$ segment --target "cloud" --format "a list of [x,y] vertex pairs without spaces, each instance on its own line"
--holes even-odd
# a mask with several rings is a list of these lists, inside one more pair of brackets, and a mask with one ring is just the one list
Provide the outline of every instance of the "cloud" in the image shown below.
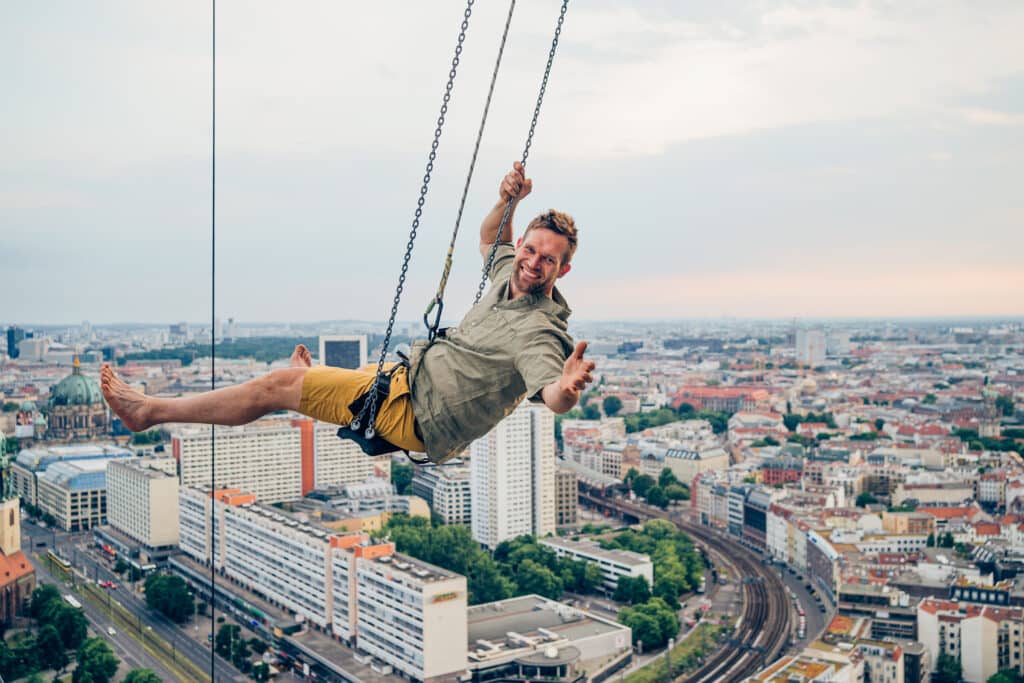
[[790,317],[955,316],[960,314],[1024,316],[1024,306],[1019,295],[1024,289],[1024,270],[1017,268],[943,268],[909,267],[868,276],[860,269],[845,267],[791,272],[784,269],[762,270],[747,269],[732,273],[684,274],[589,283],[586,288],[586,299],[576,302],[575,313],[579,319],[604,318],[745,317],[758,318]]
[[982,125],[1005,126],[1020,126],[1024,125],[1024,114],[986,109],[973,108],[959,110],[960,115],[971,124]]

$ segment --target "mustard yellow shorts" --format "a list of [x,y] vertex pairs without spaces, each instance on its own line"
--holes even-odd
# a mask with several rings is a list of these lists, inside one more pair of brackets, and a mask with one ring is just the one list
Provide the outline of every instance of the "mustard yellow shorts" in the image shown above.
[[[376,366],[367,366],[358,370],[345,369],[326,366],[315,366],[308,369],[304,377],[299,408],[300,413],[318,420],[340,425],[349,423],[354,418],[348,406],[372,387],[376,374]],[[392,374],[390,394],[384,401],[376,420],[376,431],[381,437],[398,447],[410,451],[425,452],[425,447],[417,432],[409,388],[407,369],[401,366]]]

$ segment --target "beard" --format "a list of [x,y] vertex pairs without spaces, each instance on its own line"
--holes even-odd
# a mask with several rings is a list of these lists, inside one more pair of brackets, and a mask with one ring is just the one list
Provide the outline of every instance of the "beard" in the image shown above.
[[515,271],[513,276],[515,280],[516,288],[520,291],[532,295],[544,294],[548,282],[541,279],[525,281],[522,276],[522,272],[517,263]]

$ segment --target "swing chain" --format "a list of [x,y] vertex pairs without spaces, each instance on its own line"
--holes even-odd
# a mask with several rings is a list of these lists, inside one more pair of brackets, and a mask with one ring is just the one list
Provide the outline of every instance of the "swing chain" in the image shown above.
[[[566,13],[569,0],[563,0],[559,16],[550,49],[523,153],[521,163],[525,167],[529,154],[552,67]],[[507,203],[486,263],[483,268],[481,281],[474,301],[474,305],[479,302],[485,289],[488,277],[492,268],[501,236],[510,217],[515,198],[511,196]]]
[[386,331],[378,363],[375,381],[370,391],[369,400],[365,401],[362,409],[350,424],[350,429],[357,430],[361,427],[363,419],[368,415],[365,436],[372,439],[376,434],[375,427],[379,389],[384,377],[384,365],[389,347],[414,245],[418,230],[444,125],[468,26],[475,0],[467,0],[448,77],[438,118],[410,232]]
[[[459,204],[452,235],[445,260],[445,264],[436,295],[427,306],[424,315],[424,323],[427,329],[428,342],[432,343],[436,338],[439,331],[444,294],[452,266],[454,252],[464,210],[489,112],[492,99],[516,4],[516,0],[511,0],[504,27],[484,106],[470,163]],[[436,310],[433,322],[430,321],[430,314]]]

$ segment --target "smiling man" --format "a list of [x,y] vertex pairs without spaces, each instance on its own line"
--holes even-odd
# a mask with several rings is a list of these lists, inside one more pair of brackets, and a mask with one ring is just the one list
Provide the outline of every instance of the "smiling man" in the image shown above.
[[[544,403],[557,414],[574,408],[584,388],[593,381],[594,363],[584,359],[587,342],[574,343],[566,329],[570,310],[554,283],[570,271],[578,234],[571,216],[551,210],[533,219],[513,247],[512,217],[516,206],[533,188],[518,162],[500,183],[499,200],[481,224],[480,251],[486,260],[495,241],[499,242],[489,276],[493,285],[458,325],[432,340],[414,343],[408,365],[394,366],[389,394],[384,400],[376,421],[377,434],[396,448],[426,453],[431,462],[444,462],[490,430],[525,398]],[[375,379],[375,366],[354,370],[312,365],[309,350],[299,344],[292,356],[290,368],[275,370],[250,382],[193,396],[169,399],[145,396],[124,383],[107,364],[101,371],[101,387],[107,402],[128,429],[138,432],[160,423],[175,422],[241,425],[278,410],[292,410],[325,422],[348,425],[353,419],[351,405],[369,391]],[[510,199],[512,203],[510,218],[499,236],[501,218]]]

